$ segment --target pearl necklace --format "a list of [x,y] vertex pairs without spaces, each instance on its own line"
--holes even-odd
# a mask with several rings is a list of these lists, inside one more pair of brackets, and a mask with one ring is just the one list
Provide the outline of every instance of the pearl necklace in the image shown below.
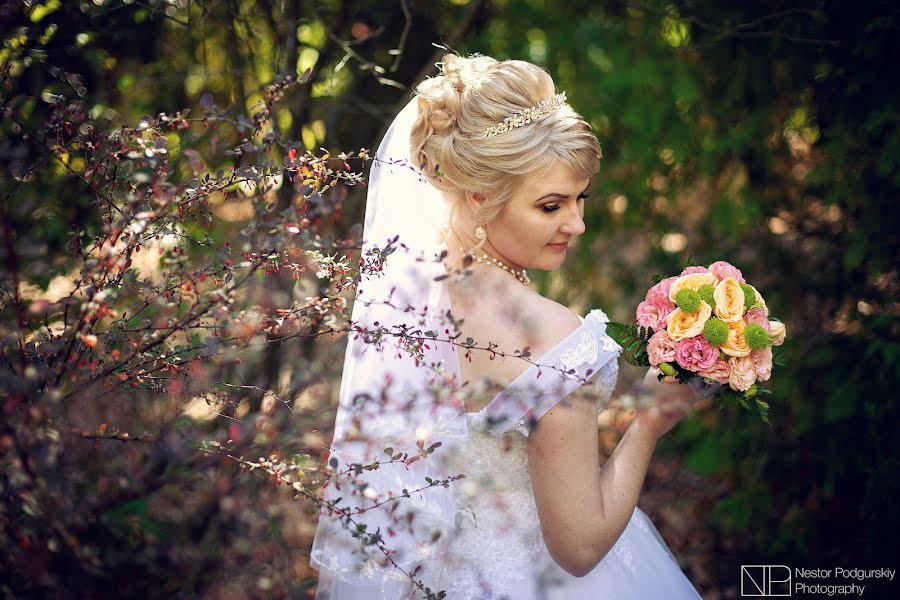
[[[472,256],[473,260],[481,264],[485,264],[498,267],[513,275],[517,280],[526,285],[530,284],[530,280],[525,269],[519,270],[512,269],[497,259],[485,253],[478,256],[466,251],[462,246],[458,246],[463,256]],[[445,227],[440,230],[441,237],[447,242],[447,236],[453,229],[449,227]],[[454,234],[459,240],[459,237],[454,230]]]
[[[526,285],[530,284],[530,280],[525,269],[519,270],[512,269],[497,259],[487,254],[483,254],[478,256],[469,254],[478,263],[496,266],[506,271],[511,274],[522,283]],[[460,246],[460,251],[462,251],[464,255],[467,255],[466,251]]]

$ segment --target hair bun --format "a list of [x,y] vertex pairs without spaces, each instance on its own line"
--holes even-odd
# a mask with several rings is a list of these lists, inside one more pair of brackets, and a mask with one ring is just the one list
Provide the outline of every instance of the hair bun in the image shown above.
[[446,54],[439,65],[441,69],[441,74],[423,81],[418,87],[420,113],[424,114],[424,119],[434,134],[445,134],[451,131],[457,124],[463,96],[472,83],[481,79],[485,73],[498,63],[495,59],[485,56],[464,57],[453,54]]
[[419,97],[419,113],[433,134],[444,134],[453,128],[456,124],[460,109],[461,85],[458,79],[444,76],[438,76],[429,79],[422,83],[418,89]]

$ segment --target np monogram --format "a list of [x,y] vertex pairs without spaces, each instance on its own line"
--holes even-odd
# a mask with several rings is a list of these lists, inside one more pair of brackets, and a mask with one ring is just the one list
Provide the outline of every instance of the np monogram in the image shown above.
[[741,565],[741,596],[756,597],[791,596],[791,571],[786,565]]

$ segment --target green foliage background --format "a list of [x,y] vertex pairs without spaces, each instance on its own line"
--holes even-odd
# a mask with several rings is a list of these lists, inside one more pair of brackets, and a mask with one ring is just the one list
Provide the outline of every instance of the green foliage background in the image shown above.
[[[20,82],[25,112],[39,118],[44,93],[80,93],[92,115],[134,123],[144,114],[198,106],[207,92],[221,105],[253,106],[260,86],[278,74],[311,72],[311,82],[289,98],[276,126],[306,147],[339,150],[374,146],[390,119],[409,96],[411,84],[434,72],[444,44],[456,51],[530,60],[546,67],[598,134],[605,154],[586,209],[587,231],[563,272],[538,277],[540,290],[578,309],[601,305],[616,321],[632,321],[634,307],[656,273],[675,274],[684,265],[729,260],[763,293],[772,312],[787,323],[786,366],[774,374],[770,428],[752,414],[737,410],[694,416],[664,438],[660,451],[681,457],[685,466],[722,484],[724,491],[709,501],[707,527],[714,532],[711,570],[722,588],[735,583],[738,564],[751,562],[808,566],[897,566],[898,494],[897,384],[900,377],[897,192],[900,181],[900,91],[893,61],[900,51],[900,13],[892,2],[667,2],[518,0],[407,2],[232,0],[228,2],[48,2],[5,8],[4,61],[27,46],[26,75]],[[61,170],[57,178],[35,183],[30,192],[35,208],[24,227],[45,244],[46,253],[32,259],[32,282],[44,285],[64,268],[68,227],[84,220],[88,203]],[[348,230],[361,219],[365,198],[354,191],[339,225]],[[186,148],[172,148],[172,161],[186,161]],[[75,83],[48,67],[82,75]]]

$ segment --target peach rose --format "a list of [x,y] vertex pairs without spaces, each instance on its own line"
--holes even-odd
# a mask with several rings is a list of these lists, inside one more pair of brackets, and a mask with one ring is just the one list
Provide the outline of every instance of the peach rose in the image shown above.
[[675,353],[678,343],[671,339],[665,330],[658,330],[648,339],[647,353],[650,364],[655,367],[664,362],[674,362],[676,357]]
[[769,334],[772,341],[773,345],[778,346],[782,345],[786,336],[786,329],[784,323],[779,321],[770,321],[770,330]]
[[676,308],[666,316],[667,327],[667,331],[671,339],[677,341],[698,335],[702,333],[704,325],[711,315],[711,307],[705,303],[701,301],[699,311],[695,313],[687,313],[678,308]]
[[713,296],[716,304],[716,315],[721,319],[727,323],[741,321],[744,311],[744,293],[738,281],[731,277],[727,277],[716,285]]
[[723,385],[729,383],[731,368],[728,361],[719,359],[711,368],[697,372],[698,375],[704,378],[712,380]]
[[743,392],[750,388],[756,381],[756,373],[752,359],[748,356],[743,357],[732,357],[728,360],[731,367],[731,372],[729,378],[729,384],[734,390]]
[[715,287],[718,281],[712,273],[706,272],[701,273],[692,273],[678,277],[669,290],[669,299],[675,303],[675,297],[678,292],[684,289],[688,289],[696,291],[703,285],[707,284]]
[[749,356],[751,360],[757,376],[760,381],[767,381],[771,375],[773,363],[773,357],[771,347],[758,350],[753,350]]
[[744,336],[745,323],[740,320],[725,323],[728,325],[728,337],[726,341],[719,349],[727,355],[733,357],[745,357],[750,354],[751,349]]

